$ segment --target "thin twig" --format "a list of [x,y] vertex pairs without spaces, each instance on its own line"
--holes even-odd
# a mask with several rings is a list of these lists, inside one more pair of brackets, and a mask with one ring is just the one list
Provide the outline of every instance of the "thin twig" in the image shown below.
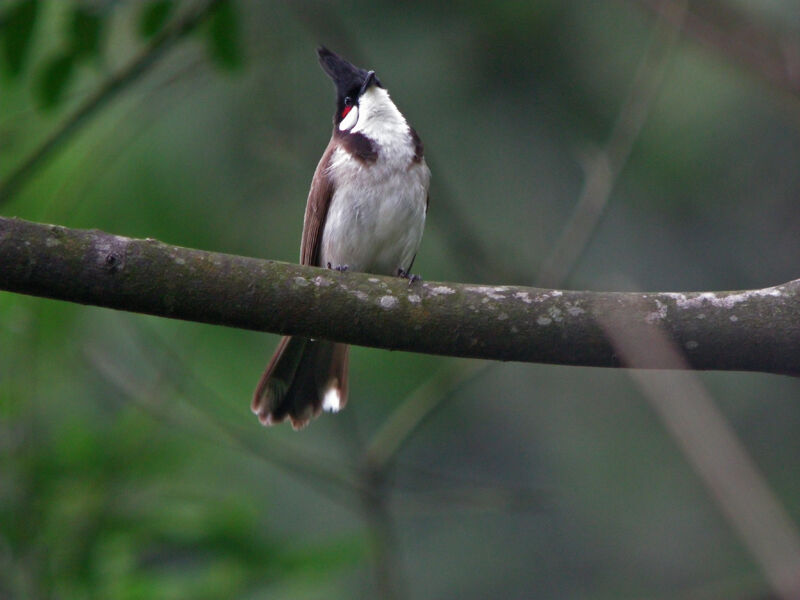
[[[786,32],[777,32],[751,15],[744,14],[731,3],[710,2],[694,2],[686,14],[683,27],[685,34],[729,61],[742,67],[751,75],[769,84],[779,95],[780,102],[796,124],[800,123],[800,37]],[[631,0],[635,4],[651,11],[660,11],[664,0]],[[672,3],[676,0],[665,0]]]
[[374,566],[375,585],[378,593],[377,597],[395,600],[407,597],[402,567],[397,545],[395,521],[389,506],[389,494],[390,488],[386,471],[374,470],[364,467],[363,480],[370,490],[362,495],[362,510],[366,519],[370,536]]
[[374,434],[365,452],[365,461],[374,469],[382,471],[397,454],[401,447],[428,417],[435,410],[462,385],[483,370],[484,363],[472,362],[446,365],[408,396],[403,401],[384,422],[380,429]]
[[680,36],[681,23],[686,11],[686,0],[679,2],[665,2],[656,24],[647,50],[639,63],[629,94],[619,112],[611,133],[605,144],[588,162],[585,181],[578,202],[551,251],[542,264],[536,284],[543,287],[558,287],[562,286],[582,255],[598,226],[617,180],[627,161],[664,79],[673,49]]
[[683,354],[661,330],[619,326],[618,320],[608,314],[601,321],[609,337],[627,365],[632,368],[630,375],[641,390],[753,557],[773,589],[784,600],[800,598],[800,536],[795,525],[722,414],[696,374],[690,372],[638,370],[641,365],[656,357],[662,362],[679,368],[686,363]]

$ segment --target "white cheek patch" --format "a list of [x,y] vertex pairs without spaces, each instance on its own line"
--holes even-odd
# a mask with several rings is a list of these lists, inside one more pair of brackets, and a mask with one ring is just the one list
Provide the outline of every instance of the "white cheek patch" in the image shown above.
[[351,109],[339,125],[339,129],[343,131],[351,129],[356,124],[358,120],[359,110],[359,106],[353,106]]

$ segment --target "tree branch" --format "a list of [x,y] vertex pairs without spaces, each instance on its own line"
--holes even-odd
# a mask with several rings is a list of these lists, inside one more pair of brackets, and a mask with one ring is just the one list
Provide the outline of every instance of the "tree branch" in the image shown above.
[[800,375],[800,280],[765,289],[733,292],[631,293],[549,290],[526,287],[424,282],[410,283],[402,279],[357,273],[340,273],[323,269],[177,247],[153,240],[130,239],[94,230],[77,230],[0,217],[0,289],[14,292],[167,317],[283,334],[302,335],[382,348],[462,357],[603,367],[624,366],[602,326],[609,321],[637,336],[647,336],[657,328],[685,351],[685,364],[662,359],[660,354],[639,357],[638,367],[757,371]]

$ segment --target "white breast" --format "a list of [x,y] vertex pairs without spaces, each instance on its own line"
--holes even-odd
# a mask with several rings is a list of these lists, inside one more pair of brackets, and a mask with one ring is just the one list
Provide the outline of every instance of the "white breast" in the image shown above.
[[323,266],[329,263],[334,267],[346,265],[350,270],[395,275],[399,269],[408,270],[420,244],[424,227],[430,172],[424,161],[414,162],[415,148],[406,122],[382,88],[373,87],[360,98],[358,121],[351,131],[363,133],[378,147],[377,161],[364,163],[339,147],[332,156],[329,171],[335,187],[324,226],[321,249],[321,262]]

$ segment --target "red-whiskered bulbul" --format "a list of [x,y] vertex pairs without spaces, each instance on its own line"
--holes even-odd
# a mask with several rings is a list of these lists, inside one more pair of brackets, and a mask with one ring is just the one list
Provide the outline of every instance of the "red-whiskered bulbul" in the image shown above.
[[[317,50],[322,68],[336,85],[337,101],[332,137],[315,171],[307,201],[301,242],[300,263],[306,265],[325,266],[329,268],[408,277],[422,236],[427,210],[430,173],[423,156],[423,146],[417,134],[397,108],[373,71],[360,69],[323,46]],[[322,410],[337,412],[347,402],[348,345],[299,337],[283,337],[258,385],[251,408],[265,426],[289,419],[295,429],[300,429]]]

